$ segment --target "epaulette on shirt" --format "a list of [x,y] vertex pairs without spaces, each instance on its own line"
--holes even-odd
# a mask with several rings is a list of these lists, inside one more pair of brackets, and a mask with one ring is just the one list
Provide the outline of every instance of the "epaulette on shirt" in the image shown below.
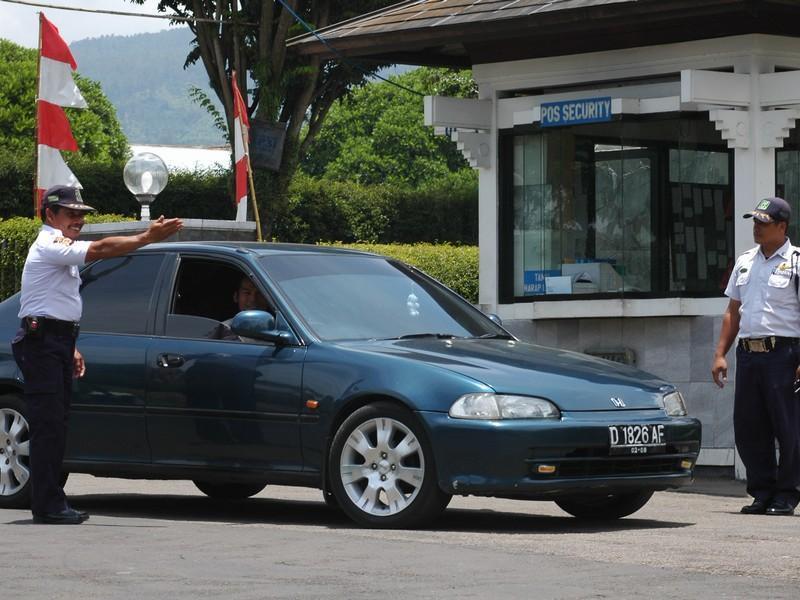
[[67,246],[71,245],[73,242],[70,238],[64,237],[54,237],[53,239],[53,243],[59,244]]

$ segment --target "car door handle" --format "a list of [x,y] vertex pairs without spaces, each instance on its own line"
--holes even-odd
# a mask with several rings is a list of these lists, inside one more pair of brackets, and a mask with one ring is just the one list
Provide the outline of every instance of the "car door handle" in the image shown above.
[[157,359],[158,365],[163,368],[172,368],[181,366],[184,364],[184,360],[183,356],[176,354],[160,354]]

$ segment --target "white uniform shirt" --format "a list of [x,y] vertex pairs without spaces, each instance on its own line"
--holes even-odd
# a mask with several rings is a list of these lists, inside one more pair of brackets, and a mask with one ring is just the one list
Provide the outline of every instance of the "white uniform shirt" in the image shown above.
[[79,321],[82,313],[82,302],[79,292],[81,281],[78,267],[84,264],[90,241],[72,241],[59,230],[47,225],[43,225],[36,239],[30,248],[24,265],[21,284],[21,306],[18,317],[43,316],[68,321]]
[[794,278],[800,271],[800,249],[793,246],[787,238],[783,246],[767,260],[758,246],[741,255],[736,262],[725,292],[728,297],[741,302],[739,338],[754,338],[771,336],[792,337],[800,337],[800,299],[796,290]]

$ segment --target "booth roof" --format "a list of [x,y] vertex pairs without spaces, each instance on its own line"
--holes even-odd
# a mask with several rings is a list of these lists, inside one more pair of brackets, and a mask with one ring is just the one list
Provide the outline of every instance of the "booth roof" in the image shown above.
[[[320,29],[319,34],[341,55],[392,63],[467,67],[476,64],[643,46],[754,33],[799,36],[800,2],[793,0],[415,0],[404,2]],[[290,39],[289,48],[300,54],[331,58],[335,53],[311,34]]]

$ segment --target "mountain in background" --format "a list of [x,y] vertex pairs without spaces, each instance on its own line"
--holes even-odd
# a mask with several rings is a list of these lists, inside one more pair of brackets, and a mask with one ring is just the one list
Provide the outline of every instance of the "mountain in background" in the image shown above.
[[[175,27],[158,33],[145,33],[128,36],[113,35],[76,41],[70,47],[78,64],[80,74],[99,82],[104,92],[116,109],[118,118],[129,144],[218,146],[226,143],[224,134],[215,127],[211,115],[190,97],[189,91],[193,86],[202,89],[220,111],[220,105],[208,82],[208,78],[201,60],[184,70],[183,66],[194,36],[187,27]],[[406,72],[415,67],[396,65],[379,71],[385,77]]]
[[216,96],[210,88],[205,70],[200,62],[183,69],[185,59],[191,47],[192,33],[187,27],[178,27],[157,33],[148,33],[129,36],[106,36],[77,41],[70,45],[81,74],[99,82],[105,94],[116,108],[118,118],[130,144],[207,145],[220,145],[226,143],[222,132],[215,127],[211,115],[189,97],[189,89],[193,86],[201,89],[219,106]]

